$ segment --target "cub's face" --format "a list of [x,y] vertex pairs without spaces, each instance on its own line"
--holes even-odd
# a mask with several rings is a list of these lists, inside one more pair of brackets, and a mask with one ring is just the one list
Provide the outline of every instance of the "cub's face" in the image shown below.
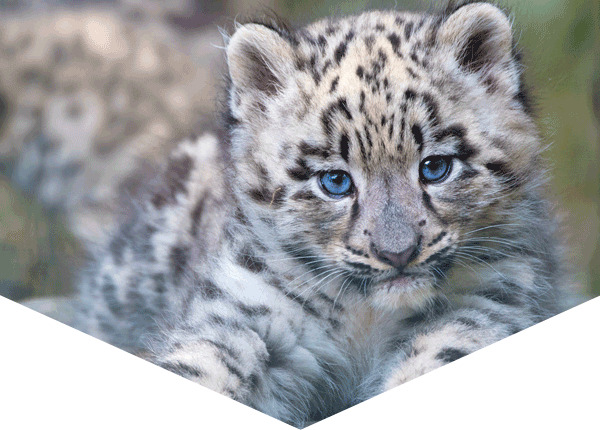
[[489,4],[472,4],[447,15],[426,17],[391,13],[371,13],[335,22],[321,22],[293,34],[252,23],[242,27],[233,36],[227,49],[231,77],[232,155],[237,171],[236,191],[243,213],[268,248],[286,255],[347,291],[354,291],[385,307],[417,306],[432,296],[435,286],[469,242],[487,229],[513,222],[512,202],[534,182],[536,173],[532,165],[538,155],[535,131],[521,98],[518,65],[512,54],[511,30],[505,14]]

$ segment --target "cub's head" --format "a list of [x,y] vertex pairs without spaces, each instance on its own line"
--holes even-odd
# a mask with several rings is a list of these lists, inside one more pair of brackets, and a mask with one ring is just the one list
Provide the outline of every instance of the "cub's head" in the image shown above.
[[519,202],[527,201],[539,180],[539,144],[522,89],[519,64],[515,56],[510,23],[504,12],[486,3],[471,3],[433,16],[386,12],[372,12],[335,21],[321,21],[295,32],[261,24],[247,24],[238,28],[229,41],[227,55],[231,82],[228,102],[231,125],[231,156],[235,170],[234,188],[244,219],[272,254],[309,268],[324,280],[320,285],[354,291],[384,306],[418,306],[432,294],[462,248],[481,231],[493,228],[495,236],[502,236],[502,226],[526,224]]

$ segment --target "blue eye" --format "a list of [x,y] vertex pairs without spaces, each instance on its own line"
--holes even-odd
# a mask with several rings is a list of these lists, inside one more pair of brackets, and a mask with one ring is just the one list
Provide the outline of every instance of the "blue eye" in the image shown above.
[[333,197],[340,198],[351,193],[353,188],[353,184],[349,174],[346,172],[338,170],[321,173],[320,182],[321,186],[326,193]]
[[422,182],[427,183],[439,182],[446,179],[451,169],[452,163],[452,157],[448,156],[432,156],[424,159],[420,166],[420,177]]

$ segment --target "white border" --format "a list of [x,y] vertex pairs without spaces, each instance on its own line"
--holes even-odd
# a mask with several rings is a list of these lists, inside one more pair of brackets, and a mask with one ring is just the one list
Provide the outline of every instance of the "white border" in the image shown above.
[[[287,429],[291,427],[201,387],[6,299],[0,297],[0,428],[11,429],[57,428],[66,429],[103,429],[116,428],[139,429],[230,428]],[[431,428],[490,429],[599,429],[600,376],[600,297],[398,388],[314,425],[310,429],[427,429]]]

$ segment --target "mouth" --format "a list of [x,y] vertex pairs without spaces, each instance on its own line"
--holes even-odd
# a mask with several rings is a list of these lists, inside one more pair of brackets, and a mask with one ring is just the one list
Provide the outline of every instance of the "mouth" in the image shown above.
[[393,278],[383,281],[377,284],[375,288],[379,290],[386,290],[390,292],[397,290],[406,290],[410,288],[414,283],[418,276],[407,274],[403,274]]
[[375,307],[391,310],[404,309],[417,309],[422,307],[435,293],[435,289],[433,279],[426,274],[416,273],[401,273],[372,285],[371,295],[372,303]]
[[414,290],[420,284],[428,277],[425,274],[405,271],[400,272],[396,270],[388,272],[387,274],[382,273],[373,274],[371,269],[368,273],[352,273],[348,278],[358,289],[367,293],[383,292],[392,293],[402,293]]

